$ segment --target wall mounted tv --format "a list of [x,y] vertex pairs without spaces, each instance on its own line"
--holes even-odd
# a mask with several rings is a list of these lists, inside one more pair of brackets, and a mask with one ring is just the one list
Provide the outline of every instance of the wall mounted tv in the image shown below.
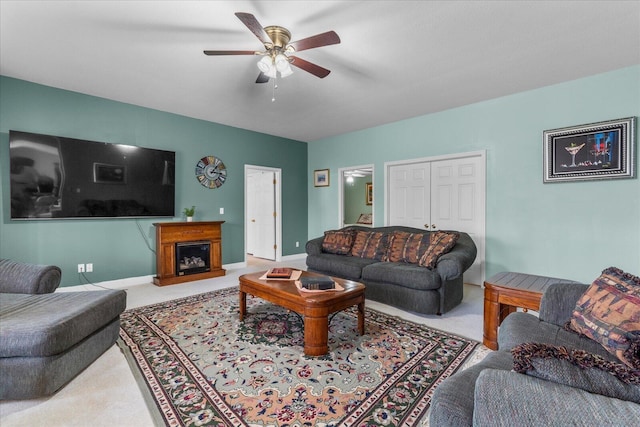
[[18,220],[87,218],[108,218],[173,217],[175,213],[175,152],[119,144],[105,143],[16,131],[10,131],[10,171],[11,219]]

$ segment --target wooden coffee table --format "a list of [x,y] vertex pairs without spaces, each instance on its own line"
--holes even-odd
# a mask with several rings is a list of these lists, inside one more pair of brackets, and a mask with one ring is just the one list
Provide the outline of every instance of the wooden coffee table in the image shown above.
[[[300,314],[304,320],[304,354],[310,356],[319,356],[328,353],[328,333],[329,315],[352,306],[357,306],[358,316],[358,331],[360,335],[364,335],[365,286],[361,283],[334,277],[335,281],[343,287],[344,291],[335,291],[312,293],[301,295],[293,280],[259,280],[266,272],[261,272],[242,275],[239,279],[239,303],[240,307],[239,318],[243,320],[246,314],[246,295],[250,294]],[[318,275],[314,273],[303,271],[302,276]]]

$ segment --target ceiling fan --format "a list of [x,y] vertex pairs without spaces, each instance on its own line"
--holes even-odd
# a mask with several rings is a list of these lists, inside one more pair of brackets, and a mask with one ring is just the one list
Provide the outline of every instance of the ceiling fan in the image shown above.
[[256,83],[263,83],[268,82],[270,78],[276,78],[279,72],[281,77],[286,77],[292,74],[291,65],[308,72],[320,78],[325,78],[331,71],[327,69],[293,55],[293,53],[314,48],[340,43],[340,38],[334,31],[330,31],[296,41],[290,43],[291,35],[290,31],[283,27],[277,26],[271,26],[263,27],[251,13],[234,13],[256,37],[263,43],[265,51],[233,50],[204,50],[204,55],[262,55],[263,57],[257,64],[260,71]]

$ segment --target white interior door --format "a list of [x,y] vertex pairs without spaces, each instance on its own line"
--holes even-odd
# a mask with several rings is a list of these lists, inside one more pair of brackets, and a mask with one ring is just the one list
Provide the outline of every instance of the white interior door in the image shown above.
[[478,254],[474,263],[465,273],[464,278],[465,283],[482,284],[484,280],[485,212],[485,159],[484,152],[428,159],[422,159],[400,163],[388,164],[386,168],[386,179],[388,203],[386,225],[403,225],[432,230],[444,229],[461,231],[469,234],[478,248]]
[[245,252],[254,256],[279,262],[282,255],[281,243],[282,239],[281,208],[281,172],[279,168],[245,165]]
[[275,176],[274,172],[262,171],[254,175],[254,183],[255,189],[254,194],[255,200],[254,207],[255,233],[255,237],[254,241],[255,245],[253,255],[262,258],[272,260],[276,260],[276,229],[275,225],[276,219],[275,196]]
[[480,285],[483,283],[483,268],[484,252],[484,158],[476,157],[437,161],[433,162],[431,168],[431,229],[455,230],[468,233],[478,248],[478,255],[474,263],[464,274],[465,283],[472,283]]
[[403,225],[418,228],[424,228],[429,224],[430,212],[430,162],[421,162],[423,163],[404,164],[392,166],[389,170],[389,183],[391,191],[389,192],[388,219],[388,225]]

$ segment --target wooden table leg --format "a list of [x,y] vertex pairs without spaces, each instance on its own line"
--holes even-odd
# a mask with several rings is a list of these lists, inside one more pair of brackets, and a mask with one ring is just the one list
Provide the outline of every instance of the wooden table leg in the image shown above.
[[485,286],[484,295],[484,318],[483,341],[484,345],[493,350],[498,350],[498,345],[497,338],[498,332],[498,328],[500,321],[500,306],[498,299],[499,293]]
[[245,315],[246,315],[246,293],[242,291],[239,291],[239,318],[241,322],[243,320]]
[[305,314],[304,321],[304,353],[308,356],[318,356],[325,355],[328,351],[328,315],[313,317]]
[[362,302],[358,304],[357,308],[358,312],[358,330],[360,335],[364,335],[365,333],[365,304],[364,299]]

